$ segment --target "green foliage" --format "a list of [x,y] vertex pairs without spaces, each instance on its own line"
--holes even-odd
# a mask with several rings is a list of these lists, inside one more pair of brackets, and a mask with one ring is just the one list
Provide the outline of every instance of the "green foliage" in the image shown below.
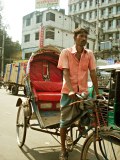
[[5,43],[4,54],[6,58],[10,58],[11,56],[11,54],[13,54],[21,50],[21,47],[18,41],[14,42],[13,42],[9,36],[6,36],[5,39]]
[[21,46],[18,41],[14,42],[12,40],[8,35],[6,31],[4,33],[3,30],[0,30],[0,47],[2,47],[3,39],[3,34],[5,34],[4,37],[5,35],[4,44],[4,59],[8,59],[12,57],[10,56],[17,52],[21,51]]

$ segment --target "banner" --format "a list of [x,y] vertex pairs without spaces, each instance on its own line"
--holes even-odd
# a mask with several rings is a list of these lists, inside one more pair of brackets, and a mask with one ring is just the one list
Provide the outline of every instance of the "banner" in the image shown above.
[[43,8],[48,8],[52,7],[59,6],[59,0],[36,0],[35,3],[35,7],[36,9]]
[[39,32],[39,46],[41,49],[44,45],[44,26],[41,24]]

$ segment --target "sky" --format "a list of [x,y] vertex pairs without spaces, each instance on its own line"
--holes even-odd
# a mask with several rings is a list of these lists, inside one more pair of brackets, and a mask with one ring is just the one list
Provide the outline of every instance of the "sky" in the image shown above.
[[[21,44],[22,36],[22,17],[34,11],[35,11],[35,0],[2,0],[3,12],[3,22],[7,29],[6,29],[9,36],[10,37],[11,37],[13,41],[19,41]],[[60,0],[60,8],[67,8],[67,6],[68,0]]]

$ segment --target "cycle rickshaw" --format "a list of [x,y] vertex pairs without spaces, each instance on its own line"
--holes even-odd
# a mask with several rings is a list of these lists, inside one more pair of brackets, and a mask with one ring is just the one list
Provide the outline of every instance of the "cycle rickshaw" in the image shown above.
[[[62,85],[62,73],[57,67],[58,60],[60,52],[61,51],[51,46],[45,47],[36,52],[30,59],[27,67],[28,71],[25,79],[26,93],[27,96],[24,102],[20,97],[15,105],[19,107],[18,108],[16,124],[17,138],[18,146],[21,147],[25,144],[26,134],[28,128],[45,133],[51,134],[53,136],[60,136],[59,124],[60,114],[60,109],[59,104],[61,93],[60,93]],[[120,137],[119,133],[113,133],[113,130],[109,129],[108,124],[107,126],[106,118],[108,110],[108,105],[106,105],[104,100],[98,100],[86,99],[81,95],[77,95],[77,100],[71,104],[72,107],[76,107],[78,110],[76,117],[74,117],[70,124],[68,124],[67,134],[66,141],[66,146],[68,151],[72,151],[74,146],[75,146],[84,133],[80,133],[78,129],[79,125],[78,121],[80,120],[84,121],[86,127],[87,123],[86,133],[90,133],[83,146],[80,160],[87,160],[89,156],[89,149],[92,149],[97,159],[108,159],[109,152],[108,148],[106,151],[106,145],[110,144],[107,138],[113,139],[111,141],[113,147],[112,148],[116,147],[116,151],[113,156],[118,152],[118,147],[117,147],[120,142]],[[37,119],[37,124],[31,122],[35,120],[33,119]]]

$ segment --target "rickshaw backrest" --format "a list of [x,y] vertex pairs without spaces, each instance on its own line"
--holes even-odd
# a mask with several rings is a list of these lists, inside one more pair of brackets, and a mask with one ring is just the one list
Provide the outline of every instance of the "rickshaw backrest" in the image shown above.
[[[62,73],[57,67],[58,60],[58,56],[56,57],[51,56],[51,54],[46,54],[45,56],[43,55],[37,55],[37,57],[34,58],[30,64],[30,80],[33,81],[45,81],[58,82],[62,82]],[[37,58],[38,57],[38,60]]]
[[[47,53],[39,54],[36,55],[31,59],[29,72],[30,78],[31,87],[32,87],[35,97],[37,97],[36,100],[38,102],[40,102],[39,105],[40,110],[41,108],[43,109],[41,106],[43,106],[43,103],[47,104],[49,102],[53,104],[51,107],[51,108],[49,107],[50,110],[55,109],[53,110],[57,109],[58,111],[58,102],[60,101],[62,84],[62,71],[59,69],[57,67],[59,55],[58,55],[54,53],[50,53],[51,52]],[[44,110],[47,110],[47,106],[46,108],[44,107]]]

